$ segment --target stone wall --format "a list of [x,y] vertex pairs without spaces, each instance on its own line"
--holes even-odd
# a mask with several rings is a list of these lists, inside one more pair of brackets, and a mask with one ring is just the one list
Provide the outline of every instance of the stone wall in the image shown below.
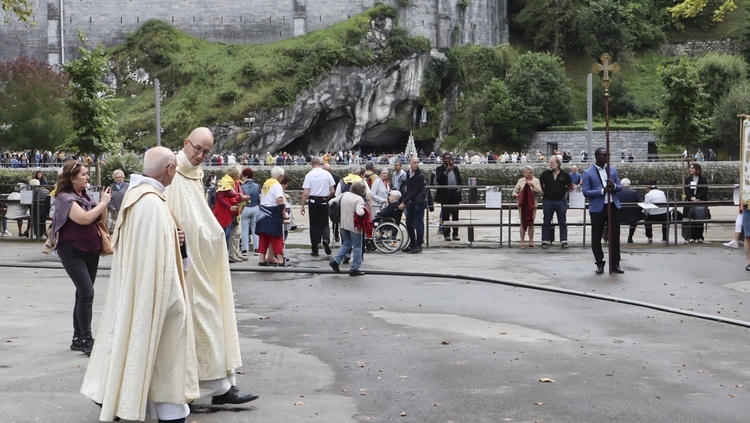
[[[533,155],[539,149],[547,158],[554,149],[571,152],[575,160],[579,159],[582,151],[587,150],[587,131],[570,131],[560,132],[551,131],[547,132],[538,132],[533,135],[528,151]],[[653,131],[610,131],[610,142],[611,160],[620,162],[622,151],[631,151],[637,160],[643,160],[648,156],[649,144],[659,141]],[[592,149],[589,153],[589,157],[593,160],[593,149],[606,146],[606,133],[602,131],[594,131],[591,145]]]
[[[687,162],[666,162],[644,163],[613,163],[621,177],[630,179],[633,186],[643,195],[643,187],[652,180],[656,180],[658,187],[668,193],[674,192],[675,188],[681,186],[683,179],[683,169],[687,172]],[[466,185],[470,178],[476,178],[479,195],[479,203],[484,203],[484,187],[488,185],[498,185],[511,189],[522,175],[523,164],[496,164],[494,165],[462,165],[458,166]],[[732,200],[732,186],[739,183],[740,162],[702,162],[703,172],[710,185],[721,185],[725,188],[709,188],[709,200]],[[35,169],[0,169],[0,193],[10,193],[17,182],[27,183]],[[293,166],[284,168],[292,180],[289,190],[300,191],[305,174],[310,171],[310,166]],[[254,181],[261,182],[270,177],[271,166],[259,166],[253,168],[255,174]],[[537,176],[547,168],[547,163],[531,163]],[[346,166],[336,166],[334,172],[343,177],[348,173]],[[428,176],[436,166],[423,164],[422,168]],[[46,171],[47,180],[54,180],[57,171]],[[468,190],[464,189],[464,201],[468,203]],[[300,193],[295,193],[295,204],[299,204],[297,197]],[[564,169],[569,171],[571,164],[565,164]],[[223,175],[221,168],[217,168],[218,174]],[[210,172],[205,170],[206,178]],[[579,171],[583,172],[585,166]]]
[[[110,47],[121,43],[143,23],[150,19],[160,19],[192,35],[205,40],[230,44],[261,44],[275,42],[327,27],[347,19],[375,5],[375,0],[342,1],[336,0],[237,1],[233,0],[63,0],[62,25],[64,31],[65,60],[77,57],[78,38],[77,30],[85,31],[90,47],[102,43]],[[453,43],[493,46],[508,42],[508,29],[505,0],[471,0],[464,11],[457,6],[457,0],[410,0],[407,7],[398,7],[398,0],[387,0],[386,3],[398,8],[400,25],[408,29],[413,36],[421,35],[430,40],[434,48],[443,49],[451,47]],[[9,60],[25,55],[55,64],[60,62],[60,0],[33,0],[35,25],[30,27],[13,19],[7,24],[0,25],[0,60]]]
[[675,44],[667,43],[660,46],[660,54],[665,57],[677,57],[683,55],[687,55],[691,57],[697,57],[711,52],[731,54],[741,54],[743,47],[742,41],[729,39],[723,40],[688,41],[687,43]]

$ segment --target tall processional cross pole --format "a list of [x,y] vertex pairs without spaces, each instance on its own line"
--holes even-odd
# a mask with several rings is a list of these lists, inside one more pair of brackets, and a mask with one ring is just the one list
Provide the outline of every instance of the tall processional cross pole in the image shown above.
[[[611,75],[620,71],[620,65],[612,61],[611,57],[608,53],[604,53],[600,58],[600,62],[593,64],[593,72],[596,74],[601,74],[601,83],[604,88],[605,106],[605,125],[606,149],[607,159],[605,169],[608,179],[611,177],[610,168],[610,147],[609,124],[609,87],[611,83]],[[608,239],[611,244],[612,241],[611,208],[612,201],[610,192],[607,192],[607,217]],[[612,258],[613,250],[610,245],[608,249],[609,263],[609,273],[612,274],[613,270],[613,263]]]

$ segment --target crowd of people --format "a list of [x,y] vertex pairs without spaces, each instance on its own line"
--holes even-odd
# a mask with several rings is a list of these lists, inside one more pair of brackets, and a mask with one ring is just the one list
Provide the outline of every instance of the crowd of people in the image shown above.
[[[66,160],[51,192],[36,191],[55,200],[45,215],[52,218],[47,245],[60,259],[75,288],[70,349],[91,356],[80,391],[100,407],[100,420],[144,420],[147,415],[160,422],[186,422],[192,400],[208,397],[212,404],[243,404],[260,397],[239,391],[234,370],[242,365],[229,266],[257,254],[259,266],[286,266],[285,239],[296,225],[287,188],[291,180],[274,160],[268,180],[255,182],[253,169],[236,162],[229,164],[223,177],[204,175],[203,167],[213,155],[213,136],[208,128],[195,128],[177,153],[158,146],[145,152],[143,174],[132,174],[128,182],[120,169],[112,174],[114,182],[95,196],[90,190],[87,162]],[[421,161],[415,154],[403,163],[398,154],[385,162],[350,160],[346,177],[336,176],[330,166],[339,156],[324,154],[308,158],[311,168],[303,180],[300,213],[309,219],[310,255],[316,257],[324,250],[330,267],[337,273],[349,262],[349,276],[363,276],[364,245],[377,222],[388,219],[398,224],[405,217],[408,241],[403,253],[420,254],[423,246],[425,209],[432,207],[432,199],[442,205],[439,230],[446,242],[461,241],[457,223],[464,181],[459,168],[466,160],[446,151],[429,177],[420,167]],[[552,217],[556,218],[560,248],[568,248],[566,215],[570,191],[577,189],[588,199],[591,222],[591,247],[597,274],[603,273],[606,263],[602,240],[608,243],[611,273],[622,273],[620,250],[620,224],[629,225],[628,242],[632,242],[636,224],[644,219],[648,242],[652,243],[654,223],[662,225],[662,242],[667,242],[667,197],[652,181],[643,200],[614,166],[607,166],[608,154],[604,148],[597,148],[591,165],[580,174],[576,165],[564,170],[565,158],[555,154],[546,159],[548,166],[537,178],[531,165],[524,166],[511,195],[517,200],[521,248],[536,248],[534,224],[540,199],[542,212],[541,249],[553,247]],[[707,184],[700,163],[694,162],[684,183],[685,201],[695,202],[681,212],[698,221],[710,218],[709,209],[700,203],[707,200]],[[113,253],[110,281],[96,339],[92,330],[94,291],[100,255]],[[744,235],[750,237],[750,214],[739,213],[735,239],[724,245],[736,249]],[[683,224],[686,242],[703,242],[703,223]],[[42,172],[35,172],[31,186],[47,185]],[[0,208],[10,220],[24,211]],[[623,203],[644,203],[642,208],[623,207]],[[750,243],[744,243],[750,271]],[[342,241],[337,252],[330,247],[335,240]],[[19,218],[18,233],[23,235],[23,218]]]

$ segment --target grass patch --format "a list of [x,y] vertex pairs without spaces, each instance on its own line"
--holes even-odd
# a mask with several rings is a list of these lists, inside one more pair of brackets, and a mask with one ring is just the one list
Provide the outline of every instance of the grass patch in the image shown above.
[[152,78],[159,78],[164,96],[162,103],[162,137],[165,145],[176,146],[191,127],[231,121],[242,122],[243,118],[260,111],[268,111],[293,104],[299,92],[313,86],[323,73],[337,66],[367,66],[377,63],[387,63],[416,52],[429,52],[429,41],[422,37],[409,37],[403,28],[395,28],[384,44],[363,41],[373,22],[380,23],[386,18],[396,18],[396,10],[384,5],[379,5],[363,13],[325,29],[275,43],[262,45],[229,45],[206,42],[188,35],[161,21],[148,21],[121,46],[112,52],[121,86],[118,93],[123,99],[117,108],[121,131],[130,142],[130,147],[141,148],[153,144],[153,88],[125,79],[127,73],[142,66]]

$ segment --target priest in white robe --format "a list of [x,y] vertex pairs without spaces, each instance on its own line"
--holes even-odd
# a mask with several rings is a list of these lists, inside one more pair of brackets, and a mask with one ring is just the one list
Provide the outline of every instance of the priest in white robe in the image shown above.
[[165,192],[168,205],[182,225],[191,262],[191,271],[186,275],[193,304],[193,315],[201,392],[203,398],[212,397],[212,404],[241,404],[258,399],[257,395],[241,393],[236,386],[235,370],[242,365],[228,258],[224,232],[205,200],[202,163],[210,155],[214,140],[209,128],[201,127],[193,130],[183,143],[183,148],[177,155],[177,176]]
[[176,157],[170,150],[162,147],[155,147],[148,151],[144,159],[144,175],[132,175],[129,189],[124,197],[113,235],[114,254],[103,314],[81,389],[83,394],[101,406],[100,421],[111,421],[116,418],[145,421],[147,408],[152,419],[161,422],[184,422],[189,412],[187,403],[199,397],[198,368],[190,300],[184,275],[183,261],[186,250],[181,250],[182,235],[162,193],[176,175]]

